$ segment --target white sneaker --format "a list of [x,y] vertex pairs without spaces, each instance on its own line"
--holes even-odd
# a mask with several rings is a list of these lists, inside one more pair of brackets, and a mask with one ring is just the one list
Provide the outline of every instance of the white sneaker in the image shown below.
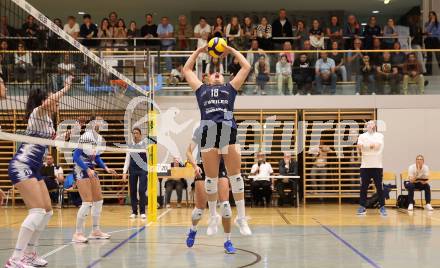
[[181,208],[182,206],[179,202],[176,206],[177,208]]
[[209,236],[217,234],[218,230],[218,226],[221,219],[220,215],[217,214],[216,216],[211,216],[208,223],[207,231],[207,235]]
[[32,266],[24,263],[24,262],[10,258],[6,263],[4,267],[7,268],[33,268],[36,266]]
[[408,209],[408,211],[413,211],[413,204],[409,204]]
[[142,220],[145,220],[146,219],[146,215],[145,214],[141,214],[141,216],[140,216]]
[[91,232],[88,238],[91,239],[110,239],[111,237],[111,235],[103,232],[100,230],[96,230]]
[[171,208],[171,206],[172,205],[168,204],[167,203],[166,208]]
[[432,204],[426,204],[425,209],[429,211],[433,211],[434,210],[432,206],[430,205]]
[[132,214],[129,216],[130,219],[134,219],[138,216],[136,214]]
[[359,96],[361,94],[358,92],[357,91],[355,95]]
[[83,235],[85,234],[80,233],[76,233],[73,235],[72,242],[77,243],[87,243],[88,241],[88,239]]
[[236,218],[234,222],[235,224],[239,229],[241,234],[247,236],[252,235],[252,233],[248,225],[248,220],[245,216],[245,218]]
[[22,262],[28,265],[36,267],[44,267],[48,265],[48,262],[44,259],[38,256],[36,252],[31,252],[33,253],[25,253],[23,257]]

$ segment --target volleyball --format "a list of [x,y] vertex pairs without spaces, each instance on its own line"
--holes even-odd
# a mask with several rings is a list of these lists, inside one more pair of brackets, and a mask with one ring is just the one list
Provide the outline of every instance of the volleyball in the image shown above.
[[220,57],[223,54],[225,47],[227,44],[224,38],[215,37],[210,40],[208,44],[208,54],[213,57],[216,58]]

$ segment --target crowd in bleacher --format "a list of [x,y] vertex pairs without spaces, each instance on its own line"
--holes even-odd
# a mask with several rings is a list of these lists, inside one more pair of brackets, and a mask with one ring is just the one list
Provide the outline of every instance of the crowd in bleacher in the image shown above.
[[[265,88],[271,80],[275,82],[279,93],[290,94],[322,94],[328,85],[330,94],[335,93],[337,82],[355,82],[355,93],[408,93],[408,82],[417,83],[419,92],[423,94],[426,81],[424,76],[432,74],[432,63],[434,54],[440,67],[440,52],[429,52],[423,53],[417,49],[436,49],[440,48],[440,26],[435,12],[430,12],[428,21],[422,28],[420,14],[408,15],[404,26],[398,25],[393,18],[389,18],[384,26],[378,24],[376,16],[370,16],[368,23],[361,24],[354,14],[349,15],[344,19],[337,16],[331,16],[328,23],[313,18],[311,25],[302,20],[291,22],[285,9],[281,9],[277,18],[271,22],[264,16],[255,21],[249,16],[242,18],[233,15],[227,23],[220,15],[212,22],[203,17],[199,19],[198,24],[193,27],[184,15],[179,16],[176,24],[172,25],[169,18],[164,15],[156,25],[152,14],[145,15],[145,25],[139,28],[134,20],[128,24],[113,11],[96,25],[89,14],[83,15],[81,26],[74,16],[69,16],[65,24],[58,18],[53,20],[57,25],[84,45],[95,48],[125,50],[135,46],[141,48],[160,49],[163,53],[170,50],[187,51],[205,45],[211,37],[222,37],[227,39],[229,45],[241,50],[249,51],[247,58],[254,68],[249,80],[256,84],[255,93],[266,94]],[[55,50],[68,48],[67,44],[58,39],[53,33],[44,31],[42,26],[30,15],[20,27],[8,24],[8,17],[2,16],[0,24],[1,49],[50,49]],[[24,72],[32,80],[36,62],[24,51],[7,56],[2,54],[0,63],[3,73],[13,73],[16,81]],[[233,75],[238,71],[233,59],[229,59],[228,66],[223,67],[222,61],[216,62],[206,54],[202,54],[199,59],[199,70],[203,73],[219,71]],[[165,73],[176,72],[183,61],[164,56]],[[178,80],[171,79],[172,84],[176,84],[183,81],[178,75],[171,75]],[[335,50],[331,53],[318,53],[322,49]],[[398,51],[401,49],[416,49],[412,53]],[[384,92],[385,84],[391,87],[390,92]],[[360,50],[378,50],[380,51],[365,53]],[[272,50],[287,51],[273,54]],[[384,49],[397,50],[383,53]],[[351,52],[338,52],[341,48]]]

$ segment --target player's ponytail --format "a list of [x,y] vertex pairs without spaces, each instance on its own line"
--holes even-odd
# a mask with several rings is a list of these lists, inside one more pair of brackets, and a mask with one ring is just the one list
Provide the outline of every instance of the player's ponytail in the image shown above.
[[40,89],[40,88],[30,89],[29,95],[26,106],[26,119],[29,119],[30,115],[33,111],[36,108],[42,105],[45,100],[47,99],[48,95],[48,93],[47,92]]

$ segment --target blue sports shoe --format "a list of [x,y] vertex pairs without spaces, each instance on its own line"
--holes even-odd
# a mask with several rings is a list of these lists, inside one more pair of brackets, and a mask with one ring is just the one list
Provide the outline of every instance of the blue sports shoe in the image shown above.
[[186,238],[186,243],[189,248],[193,247],[195,240],[195,236],[196,238],[197,231],[194,231],[190,229],[190,231],[189,231],[187,239]]
[[385,207],[383,205],[379,210],[381,215],[383,216],[387,216],[387,211]]
[[234,247],[231,241],[229,240],[224,243],[225,253],[228,254],[235,254],[237,250]]
[[366,215],[367,212],[365,207],[361,206],[360,206],[357,211],[357,215]]

